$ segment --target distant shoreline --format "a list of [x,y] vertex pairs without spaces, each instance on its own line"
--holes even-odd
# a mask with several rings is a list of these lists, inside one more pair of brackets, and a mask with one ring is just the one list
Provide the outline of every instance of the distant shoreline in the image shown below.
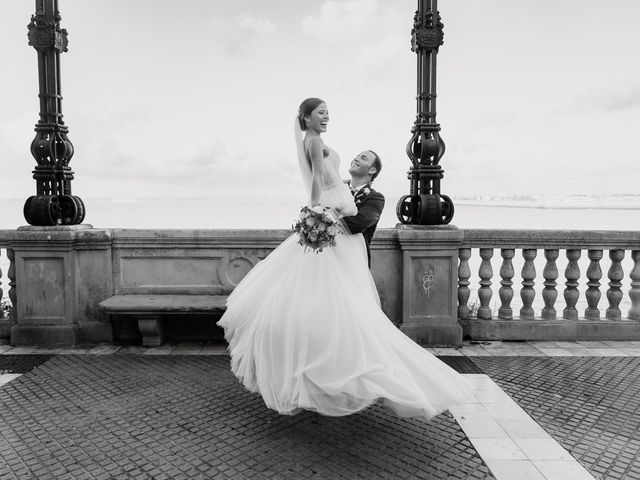
[[[304,201],[298,198],[266,197],[260,198],[209,197],[199,198],[152,198],[148,197],[84,198],[87,212],[86,222],[98,228],[133,228],[154,229],[237,228],[278,229],[290,227]],[[521,200],[487,196],[487,198],[454,199],[455,211],[453,223],[461,228],[531,229],[616,230],[639,230],[638,221],[640,209],[640,196],[631,199],[597,198],[522,198]],[[0,228],[17,228],[25,223],[22,213],[23,200],[0,200],[3,216]],[[397,225],[396,208],[397,198],[387,194],[387,204],[378,223],[378,228],[393,228]]]
[[[522,209],[549,210],[599,210],[640,211],[640,195],[634,195],[632,202],[617,203],[611,201],[611,197],[606,197],[602,202],[594,203],[593,200],[582,202],[569,198],[559,198],[552,200],[545,200],[537,202],[528,200],[516,201],[501,200],[485,201],[452,198],[455,207]],[[99,197],[94,198],[88,197],[83,199],[85,204],[89,205],[97,203],[102,204],[145,204],[153,202],[160,203],[197,201],[243,204],[254,203],[263,205],[267,203],[278,204],[300,204],[304,203],[300,198],[292,197],[242,197],[236,198],[223,196],[217,197],[212,196],[208,197],[123,197],[119,198]],[[0,203],[22,204],[25,199],[11,198],[0,199]],[[391,196],[387,196],[387,203],[395,205],[397,199]]]
[[496,203],[480,203],[460,201],[454,200],[454,205],[459,206],[484,207],[516,208],[525,208],[547,210],[640,210],[640,205],[578,205],[550,206],[552,205],[529,205],[525,204],[519,205]]

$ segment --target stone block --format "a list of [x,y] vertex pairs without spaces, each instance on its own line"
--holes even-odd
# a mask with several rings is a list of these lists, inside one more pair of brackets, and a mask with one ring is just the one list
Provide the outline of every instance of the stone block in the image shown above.
[[14,345],[74,345],[78,343],[78,330],[76,325],[14,325],[11,329],[11,343]]
[[462,331],[457,319],[457,267],[459,247],[463,237],[463,233],[453,226],[398,226],[398,239],[403,256],[403,287],[402,330],[418,343],[426,345],[460,345],[462,340]]
[[640,323],[629,321],[587,321],[583,319],[573,320],[556,320],[552,321],[542,320],[483,320],[475,318],[461,321],[464,337],[474,340],[544,341],[569,341],[592,340],[640,340]]
[[3,317],[5,318],[0,318],[0,345],[2,341],[8,341],[8,340],[10,336],[11,322],[9,318],[7,317]]
[[66,252],[60,255],[56,252],[50,252],[47,259],[44,252],[32,252],[16,251],[16,258],[18,305],[18,312],[19,323],[25,325],[57,325],[61,323],[67,323],[67,310],[71,309],[73,304],[73,294],[74,272],[70,257]]
[[16,284],[17,303],[16,308],[16,321],[11,330],[11,343],[16,345],[37,344],[48,345],[75,344],[81,342],[108,342],[113,340],[112,327],[97,310],[97,302],[111,293],[111,268],[110,239],[105,230],[93,230],[90,225],[53,227],[20,227],[11,241],[15,256]]
[[377,231],[373,239],[371,246],[372,261],[371,262],[371,272],[375,282],[380,298],[383,310],[389,319],[396,324],[402,323],[402,271],[403,265],[402,252],[399,250],[396,230],[383,229]]
[[77,265],[76,302],[76,314],[79,336],[81,343],[100,343],[113,341],[113,328],[107,317],[97,307],[98,302],[111,295],[113,288],[113,277],[111,239],[108,231],[92,229],[78,233],[74,247]]

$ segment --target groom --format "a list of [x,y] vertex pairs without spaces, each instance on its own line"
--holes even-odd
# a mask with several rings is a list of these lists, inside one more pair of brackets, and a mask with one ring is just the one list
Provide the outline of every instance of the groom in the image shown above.
[[371,184],[381,171],[381,161],[379,156],[371,150],[365,150],[356,156],[351,163],[349,170],[352,179],[347,182],[351,189],[358,212],[355,216],[345,217],[341,219],[352,234],[363,233],[366,244],[369,267],[371,266],[370,244],[385,203],[384,195],[372,189]]

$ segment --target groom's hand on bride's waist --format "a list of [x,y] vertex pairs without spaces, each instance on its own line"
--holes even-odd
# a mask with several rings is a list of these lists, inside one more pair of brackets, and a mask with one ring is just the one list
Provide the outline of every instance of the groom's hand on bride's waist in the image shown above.
[[341,221],[347,228],[350,232],[354,234],[363,232],[378,222],[380,218],[385,202],[384,196],[380,193],[372,190],[370,194],[365,197],[358,209],[358,213],[356,215],[342,218]]

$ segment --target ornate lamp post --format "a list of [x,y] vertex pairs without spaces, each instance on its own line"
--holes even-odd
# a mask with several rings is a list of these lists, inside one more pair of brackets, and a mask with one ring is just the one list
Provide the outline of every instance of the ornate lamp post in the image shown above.
[[454,216],[454,205],[449,197],[440,193],[440,181],[444,175],[439,163],[445,151],[445,145],[440,135],[440,126],[436,121],[436,63],[439,46],[443,44],[443,24],[437,8],[437,0],[418,0],[418,9],[415,14],[412,32],[412,49],[417,55],[417,117],[411,131],[413,135],[407,146],[406,152],[412,163],[408,175],[410,182],[410,194],[402,197],[398,202],[396,211],[399,219],[403,224],[426,225],[448,224]]
[[64,124],[61,105],[60,53],[68,51],[67,30],[60,28],[60,16],[58,8],[58,0],[36,0],[36,12],[28,26],[28,43],[36,49],[38,58],[40,118],[35,127],[36,135],[31,144],[31,152],[38,165],[34,168],[33,177],[36,181],[36,195],[29,197],[24,204],[24,217],[30,225],[44,226],[81,224],[85,216],[85,208],[81,198],[71,195],[71,181],[74,177],[69,164],[74,152],[73,146],[67,136],[69,128]]

